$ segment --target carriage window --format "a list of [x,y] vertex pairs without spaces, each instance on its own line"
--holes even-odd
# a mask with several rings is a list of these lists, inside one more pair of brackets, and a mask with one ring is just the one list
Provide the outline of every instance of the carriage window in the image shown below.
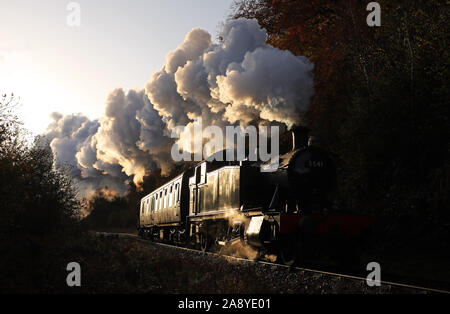
[[144,202],[141,202],[141,212],[143,215],[144,211]]
[[159,203],[159,204],[158,208],[161,209],[162,209],[162,200],[163,202],[162,197],[163,193],[162,195],[163,192],[161,191],[159,195],[159,200],[160,198]]

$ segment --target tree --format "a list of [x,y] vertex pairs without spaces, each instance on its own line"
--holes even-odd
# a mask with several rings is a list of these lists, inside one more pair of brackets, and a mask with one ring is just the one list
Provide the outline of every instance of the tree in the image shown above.
[[78,218],[79,204],[70,179],[64,172],[53,167],[53,156],[49,147],[42,147],[38,141],[31,145],[26,141],[18,119],[13,113],[12,106],[15,102],[14,98],[6,99],[5,96],[0,104],[0,199],[0,218],[1,232],[12,237],[19,233],[45,234],[51,233],[66,227]]
[[281,49],[288,49],[295,54],[307,56],[315,65],[314,73],[316,94],[305,119],[321,143],[334,154],[338,167],[338,184],[340,199],[346,209],[397,215],[404,214],[448,220],[450,183],[448,81],[448,39],[447,22],[449,14],[449,7],[440,1],[378,1],[382,9],[382,27],[367,27],[366,22],[366,2],[351,0],[346,1],[298,0],[248,0],[235,2],[233,17],[256,18],[269,34],[268,42]]

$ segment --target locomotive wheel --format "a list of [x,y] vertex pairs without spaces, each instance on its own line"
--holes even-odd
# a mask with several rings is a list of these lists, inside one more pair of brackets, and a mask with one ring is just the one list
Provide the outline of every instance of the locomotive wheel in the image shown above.
[[152,241],[154,240],[153,233],[154,232],[153,227],[148,230],[147,231],[144,235],[144,238],[148,240]]
[[210,241],[208,237],[205,234],[201,233],[200,236],[200,248],[202,252],[207,252],[210,245]]
[[280,247],[279,254],[280,260],[284,265],[291,266],[295,265],[295,264],[297,260],[297,256],[296,251],[294,246],[285,246],[281,248]]
[[288,266],[293,266],[298,264],[302,262],[302,250],[301,243],[302,242],[297,239],[293,238],[289,240],[285,243],[285,244],[280,247],[278,256],[281,263]]

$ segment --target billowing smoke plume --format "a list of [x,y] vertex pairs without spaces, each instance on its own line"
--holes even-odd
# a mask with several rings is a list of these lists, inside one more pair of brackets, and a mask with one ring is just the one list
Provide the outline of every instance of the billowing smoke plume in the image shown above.
[[294,55],[288,51],[282,51],[265,43],[267,35],[265,31],[258,26],[256,20],[239,19],[230,21],[225,25],[221,35],[222,43],[213,44],[208,33],[200,29],[194,29],[186,36],[185,41],[177,50],[168,54],[163,69],[159,72],[155,73],[146,87],[146,93],[157,109],[168,123],[169,128],[175,125],[184,124],[192,118],[202,115],[205,121],[205,112],[207,117],[213,117],[233,123],[239,121],[246,123],[263,120],[277,121],[290,125],[294,124],[307,109],[314,92],[312,74],[313,65],[306,57]]
[[110,164],[117,164],[121,166],[124,173],[134,179],[135,183],[140,183],[145,175],[149,172],[161,166],[165,171],[171,166],[167,162],[170,156],[167,152],[168,145],[170,144],[169,138],[164,135],[164,131],[165,127],[158,114],[145,96],[143,91],[138,92],[131,90],[126,94],[121,89],[117,89],[110,94],[107,100],[105,114],[100,120],[100,126],[93,140],[96,141],[97,155],[98,160]]
[[[122,194],[126,189],[124,182],[129,179],[125,174],[121,172],[121,168],[117,165],[109,164],[100,165],[97,161],[96,154],[96,148],[90,146],[94,137],[98,130],[100,125],[97,120],[91,121],[86,117],[79,114],[75,114],[63,116],[57,113],[52,113],[53,122],[48,127],[44,138],[41,138],[41,145],[45,145],[49,143],[54,156],[55,165],[67,169],[78,185],[81,195],[88,195],[92,190],[101,189],[107,187]],[[79,154],[83,154],[83,159],[79,159]]]
[[108,96],[104,115],[98,120],[90,121],[87,117],[77,114],[63,116],[57,113],[52,114],[53,122],[49,125],[45,138],[49,143],[54,155],[55,165],[59,167],[65,166],[78,184],[81,195],[86,195],[90,192],[99,189],[108,188],[121,194],[126,191],[128,181],[133,180],[136,184],[140,183],[145,175],[158,168],[167,171],[170,167],[170,137],[164,135],[165,126],[160,117],[148,100],[143,91],[130,90],[126,95],[122,89],[116,89]]
[[[288,51],[283,51],[266,44],[267,32],[260,28],[256,20],[239,19],[228,21],[224,26],[218,43],[213,43],[209,33],[197,28],[190,31],[181,45],[167,55],[165,63],[160,71],[154,73],[142,92],[131,90],[126,93],[121,89],[116,89],[108,95],[104,116],[93,122],[81,115],[62,116],[55,113],[46,135],[54,152],[56,165],[69,164],[73,175],[86,191],[106,186],[121,193],[126,189],[126,180],[132,180],[138,185],[144,176],[159,168],[166,172],[172,167],[170,152],[174,139],[170,138],[171,131],[177,126],[186,126],[186,130],[192,129],[201,117],[203,126],[215,125],[223,128],[227,125],[239,125],[243,127],[250,124],[258,125],[270,123],[289,127],[298,122],[307,109],[314,93],[312,73],[313,65],[306,57],[294,55]],[[182,132],[178,141],[179,146],[191,151],[191,138],[187,136],[188,132]]]
[[[288,51],[283,51],[266,44],[267,32],[260,28],[256,20],[238,19],[226,23],[220,36],[221,42],[217,44],[212,43],[210,34],[200,29],[193,29],[186,37],[184,42],[174,51],[168,54],[162,70],[154,74],[146,86],[146,94],[171,131],[177,124],[192,128],[196,118],[202,117],[203,126],[213,125],[222,126],[236,124],[243,126],[254,124],[281,123],[289,127],[298,122],[303,113],[307,110],[314,92],[312,75],[313,65],[306,57],[294,55]],[[185,149],[192,148],[190,140],[181,134],[179,144]]]

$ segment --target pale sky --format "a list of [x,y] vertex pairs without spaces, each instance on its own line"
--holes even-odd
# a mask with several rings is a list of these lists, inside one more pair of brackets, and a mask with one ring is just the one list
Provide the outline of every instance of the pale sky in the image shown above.
[[109,92],[118,86],[125,89],[136,88],[143,88],[153,72],[161,69],[166,54],[177,47],[192,28],[198,27],[209,31],[215,39],[220,23],[224,21],[233,0],[77,0],[81,8],[81,23],[79,27],[68,27],[67,22],[67,5],[72,1],[60,0],[0,0],[0,94],[13,92],[22,99],[19,114],[27,128],[36,135],[44,131],[50,120],[49,116],[54,110],[65,114],[81,112],[92,119],[99,117],[103,112],[105,100]]

